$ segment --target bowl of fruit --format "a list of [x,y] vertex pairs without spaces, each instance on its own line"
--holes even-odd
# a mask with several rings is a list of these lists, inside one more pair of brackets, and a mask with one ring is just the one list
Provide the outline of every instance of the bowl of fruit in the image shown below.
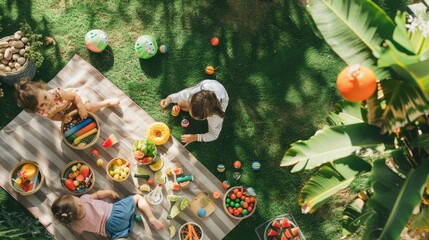
[[69,163],[62,169],[60,174],[61,178],[61,182],[64,189],[69,193],[75,195],[80,195],[84,194],[88,192],[93,188],[95,181],[95,176],[91,167],[85,162],[80,160],[76,160]]
[[97,119],[94,114],[88,112],[88,117],[85,119],[81,119],[76,109],[68,114],[70,116],[71,120],[67,122],[63,121],[61,127],[62,138],[67,145],[74,149],[81,150],[86,149],[95,144],[99,138],[100,132],[100,128]]
[[281,217],[277,217],[270,221],[268,223],[264,231],[264,240],[276,239],[293,240],[304,240],[305,238],[294,220],[284,216]]
[[154,163],[160,159],[157,155],[157,150],[156,146],[152,141],[145,139],[140,139],[135,141],[132,148],[132,152],[135,159],[136,160],[138,165],[149,165]]
[[106,169],[107,173],[111,179],[118,182],[122,182],[124,181],[129,177],[130,173],[130,162],[122,158],[114,158],[107,164]]
[[180,227],[178,231],[179,235],[178,236],[180,240],[183,239],[198,239],[202,240],[204,236],[204,233],[202,228],[201,227],[201,226],[194,222],[187,222]]
[[224,196],[223,202],[223,206],[228,215],[229,216],[235,219],[244,219],[250,217],[255,211],[257,202],[256,197],[253,191],[250,191],[246,188],[242,186],[236,186],[238,187],[233,187],[228,190]]
[[33,194],[39,190],[43,184],[44,176],[40,170],[37,163],[32,161],[23,161],[14,166],[14,167],[10,172],[9,180],[10,184],[13,188],[13,190],[19,193],[24,196]]

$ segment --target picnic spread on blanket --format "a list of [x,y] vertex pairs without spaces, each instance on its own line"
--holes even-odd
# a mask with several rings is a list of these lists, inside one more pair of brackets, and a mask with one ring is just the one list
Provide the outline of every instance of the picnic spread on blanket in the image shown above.
[[115,97],[121,99],[120,107],[104,108],[95,113],[89,114],[86,119],[81,119],[76,111],[70,113],[72,120],[67,123],[55,122],[22,111],[11,123],[1,130],[0,139],[0,174],[10,177],[0,179],[1,186],[26,208],[58,239],[100,239],[95,235],[90,233],[76,234],[55,219],[49,208],[57,197],[68,193],[78,196],[104,189],[113,189],[123,198],[136,193],[142,194],[150,204],[155,217],[163,222],[164,230],[157,231],[147,225],[147,220],[137,209],[134,223],[129,239],[222,239],[243,219],[252,215],[256,210],[256,201],[254,189],[241,186],[230,188],[228,183],[220,181],[207,169],[178,141],[170,135],[169,128],[165,123],[157,122],[91,65],[76,54],[47,86],[52,87],[79,88],[80,93],[97,100]]

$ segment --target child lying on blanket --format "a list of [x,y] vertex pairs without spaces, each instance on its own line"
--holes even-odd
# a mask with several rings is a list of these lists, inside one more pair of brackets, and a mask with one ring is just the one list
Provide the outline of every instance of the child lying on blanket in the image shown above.
[[80,234],[84,231],[91,232],[114,239],[126,239],[133,226],[134,220],[134,212],[137,205],[142,212],[147,216],[151,225],[158,231],[163,228],[163,224],[155,218],[148,204],[142,195],[136,194],[125,198],[112,204],[98,199],[110,197],[117,199],[120,196],[115,191],[109,190],[101,190],[89,195],[87,194],[83,195],[79,198],[72,195],[63,195],[56,199],[51,207],[51,211],[59,221],[70,226],[75,231]]
[[59,87],[52,89],[48,89],[47,84],[41,81],[35,82],[24,79],[15,84],[15,93],[18,105],[24,108],[25,111],[38,114],[52,120],[69,122],[71,119],[68,113],[72,110],[77,109],[80,117],[83,119],[87,118],[89,112],[95,112],[104,107],[118,107],[120,103],[120,99],[108,99],[98,102],[91,103],[85,98],[80,96],[75,88],[63,89]]

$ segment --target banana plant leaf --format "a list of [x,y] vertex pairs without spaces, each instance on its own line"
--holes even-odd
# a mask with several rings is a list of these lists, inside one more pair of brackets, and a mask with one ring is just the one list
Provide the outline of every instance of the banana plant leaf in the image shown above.
[[406,14],[405,12],[401,14],[402,13],[398,12],[395,18],[395,20],[396,26],[393,34],[393,38],[394,42],[400,45],[406,52],[404,53],[411,54],[415,54],[417,51],[417,46],[413,46],[409,38],[408,31],[406,28],[405,24],[406,20]]
[[[428,175],[429,169],[429,159],[425,159],[420,166],[407,172],[405,179],[392,170],[386,163],[386,159],[379,159],[373,162],[373,169],[371,179],[374,195],[367,203],[369,210],[376,212],[368,218],[364,235],[364,239],[397,239],[404,227],[408,223],[414,208],[422,201],[422,193],[424,189]],[[397,151],[391,154],[393,158],[396,162],[406,162],[405,156],[401,151]]]
[[350,0],[346,1],[328,0],[309,0],[307,9],[325,40],[336,53],[349,65],[355,64],[359,64],[370,67],[375,73],[378,79],[382,80],[391,75],[387,69],[377,67],[376,58],[379,54],[380,46],[385,39],[392,39],[395,24],[385,12],[370,0]]
[[343,228],[342,231],[343,235],[341,239],[345,239],[347,237],[351,234],[356,232],[359,228],[360,226],[364,225],[365,221],[369,217],[371,213],[366,211],[364,211],[365,204],[364,200],[360,199],[361,198],[357,198],[353,200],[353,201],[346,205],[341,222]]
[[300,193],[299,199],[299,203],[302,208],[302,213],[312,213],[327,201],[328,201],[331,196],[341,190],[349,186],[356,176],[363,172],[367,172],[371,170],[371,165],[357,156],[350,156],[345,158],[337,160],[332,166],[325,165],[318,169],[316,173],[305,184]]
[[364,122],[363,117],[365,116],[366,110],[362,109],[359,102],[351,102],[343,100],[341,100],[335,104],[335,112],[330,112],[327,118],[327,121],[330,126],[349,125],[349,124],[360,123]]
[[421,115],[429,113],[429,104],[418,87],[414,85],[402,81],[390,79],[391,80],[382,81],[381,84],[384,95],[384,99],[378,99],[376,95],[367,100],[368,112],[367,119],[369,124],[375,125],[381,127],[383,133],[387,132],[392,133],[396,129],[405,126],[408,122],[416,120]]
[[413,139],[410,144],[414,147],[418,147],[425,148],[427,150],[429,150],[429,134],[423,134]]
[[409,229],[418,230],[427,230],[429,227],[429,206],[425,205],[421,205],[421,208],[419,213],[415,215],[409,226],[411,228]]
[[320,166],[325,163],[331,162],[338,159],[354,154],[354,152],[363,148],[377,148],[378,151],[382,151],[386,148],[394,148],[393,138],[387,135],[381,135],[378,127],[366,124],[367,123],[358,123],[355,124],[325,128],[316,132],[316,134],[306,141],[298,141],[292,144],[290,148],[286,152],[281,162],[280,166],[290,166],[295,165],[290,172],[297,172],[306,169],[312,169]]

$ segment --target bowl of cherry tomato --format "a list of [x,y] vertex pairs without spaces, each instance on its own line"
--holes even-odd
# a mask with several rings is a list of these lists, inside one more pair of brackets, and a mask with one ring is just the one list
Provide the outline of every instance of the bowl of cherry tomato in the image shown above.
[[253,191],[249,191],[246,187],[241,186],[237,186],[229,189],[224,196],[223,202],[223,206],[228,215],[229,216],[235,219],[244,219],[249,217],[255,212],[257,203],[256,197]]

